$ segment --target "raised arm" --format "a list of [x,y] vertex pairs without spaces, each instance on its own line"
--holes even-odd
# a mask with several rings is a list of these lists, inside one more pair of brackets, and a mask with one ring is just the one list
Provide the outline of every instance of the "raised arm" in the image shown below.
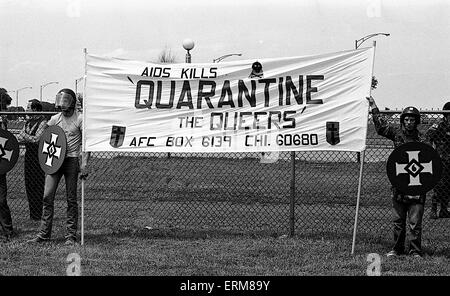
[[387,138],[391,140],[395,140],[395,128],[390,125],[381,115],[375,101],[372,96],[368,97],[367,98],[367,99],[372,112],[372,117],[375,127],[376,130],[378,134]]

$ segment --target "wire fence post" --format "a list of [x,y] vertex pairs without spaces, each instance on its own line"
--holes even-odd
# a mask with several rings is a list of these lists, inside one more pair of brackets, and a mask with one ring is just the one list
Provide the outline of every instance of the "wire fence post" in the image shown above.
[[83,178],[81,181],[81,196],[82,194],[81,203],[81,245],[84,245],[84,205],[85,207],[84,203],[85,185],[85,181]]
[[290,237],[294,236],[295,230],[295,151],[291,151],[291,183],[290,206]]
[[[81,181],[81,244],[83,247],[84,243],[84,227],[85,229],[84,220],[84,212],[85,206],[84,202],[85,198],[85,182],[84,177]],[[85,141],[86,141],[85,132],[85,122],[86,122],[85,118],[86,114],[85,105],[84,103],[82,108],[83,112],[83,120],[82,141],[82,157],[86,157],[85,154],[85,150],[86,146]],[[83,49],[85,64],[85,71],[84,75],[85,81],[84,86],[83,99],[86,99],[86,88],[87,66],[87,48]],[[82,158],[82,162],[84,161]]]

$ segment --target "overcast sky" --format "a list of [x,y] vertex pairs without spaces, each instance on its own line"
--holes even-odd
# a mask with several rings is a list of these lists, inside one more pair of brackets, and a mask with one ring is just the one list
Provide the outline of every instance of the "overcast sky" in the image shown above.
[[232,56],[223,62],[232,60],[311,55],[351,49],[355,47],[355,40],[372,33],[384,32],[391,33],[390,37],[378,36],[367,40],[361,47],[368,46],[377,40],[374,74],[380,82],[373,94],[380,108],[388,107],[393,109],[414,105],[422,109],[441,108],[450,96],[450,0],[407,1],[403,0],[293,0],[285,1],[249,0],[170,0],[158,1],[130,0],[126,1],[110,0],[0,0],[0,86],[8,90],[16,103],[16,94],[12,91],[29,86],[33,88],[19,91],[19,105],[25,106],[28,99],[39,98],[40,85],[57,80],[59,85],[51,84],[43,88],[43,99],[52,102],[57,91],[63,87],[75,88],[75,80],[84,74],[84,47],[89,53],[156,62],[159,53],[165,48],[169,48],[175,56],[177,62],[184,62],[186,52],[182,47],[183,40],[189,38],[195,41],[195,47],[191,51],[193,63],[211,62],[214,58],[231,53],[242,53],[242,57]]

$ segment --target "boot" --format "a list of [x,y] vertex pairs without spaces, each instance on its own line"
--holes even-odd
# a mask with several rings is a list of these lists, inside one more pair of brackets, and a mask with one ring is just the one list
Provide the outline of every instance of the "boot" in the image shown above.
[[441,208],[439,212],[439,218],[450,218],[450,213],[447,208],[447,205],[445,205],[441,204]]
[[437,212],[437,203],[432,203],[431,206],[430,215],[430,219],[438,219]]

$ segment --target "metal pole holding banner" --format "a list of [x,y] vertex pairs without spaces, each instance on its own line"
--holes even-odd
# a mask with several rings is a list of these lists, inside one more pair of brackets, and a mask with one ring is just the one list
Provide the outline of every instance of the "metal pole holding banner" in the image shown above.
[[[365,159],[365,150],[363,150],[362,153],[362,158],[360,164],[360,169],[358,185],[357,199],[356,206],[355,217],[353,233],[352,248],[351,252],[352,256],[354,254],[356,238],[357,229],[357,225],[359,210],[360,199],[362,182],[363,170]],[[372,63],[372,73],[371,77],[373,77],[373,73],[375,58],[376,41],[373,41],[373,45],[374,49],[373,55],[374,55]],[[366,134],[365,139],[367,139],[367,128],[366,130]],[[371,86],[369,92],[371,96]]]
[[354,253],[356,237],[357,225],[359,209],[360,197],[362,181],[363,169],[363,167],[365,159],[365,150],[363,150],[362,153],[362,159],[360,163],[360,169],[358,185],[357,199],[356,206],[355,217],[353,233],[353,237],[351,254],[353,255]]
[[291,183],[290,190],[291,188],[290,201],[290,237],[294,236],[295,230],[295,179],[295,151],[291,151]]
[[[84,245],[84,205],[85,185],[85,180],[83,177],[81,180],[81,245]],[[85,141],[86,139],[85,134],[85,130],[86,104],[83,104],[83,112],[82,139],[82,157],[86,157],[85,154],[85,146],[86,148]],[[87,48],[84,48],[83,53],[84,51],[85,63],[85,73],[84,75],[86,80],[87,72]],[[86,81],[85,79],[84,88],[84,96],[83,98],[85,101],[86,97]],[[83,158],[82,161],[84,161]]]

